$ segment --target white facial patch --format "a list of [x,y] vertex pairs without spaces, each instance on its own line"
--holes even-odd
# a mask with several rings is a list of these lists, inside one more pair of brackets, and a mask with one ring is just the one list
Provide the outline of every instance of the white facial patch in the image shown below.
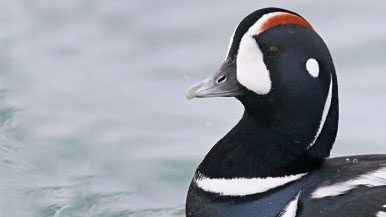
[[[280,25],[297,25],[312,30],[312,28],[306,20],[296,15],[286,12],[274,12],[263,15],[254,25],[252,25],[241,39],[239,46],[237,57],[237,79],[239,83],[248,89],[260,95],[266,95],[271,91],[272,85],[270,73],[265,64],[263,59],[263,55],[254,37],[270,28]],[[234,35],[233,34],[231,41],[232,44]]]
[[271,81],[270,74],[263,60],[263,55],[258,46],[254,38],[250,34],[245,34],[242,39],[240,43],[239,50],[237,58],[237,68],[236,72],[238,82],[245,87],[250,90],[258,94],[263,95],[268,94],[271,89]]
[[325,104],[322,115],[320,123],[316,134],[314,137],[314,138],[310,144],[307,148],[308,149],[314,145],[322,130],[324,126],[327,116],[329,112],[332,100],[332,77],[330,74],[330,83],[327,97],[325,103]]
[[312,58],[310,59],[308,59],[306,63],[306,68],[309,73],[312,77],[317,78],[319,75],[319,70],[320,70],[318,61]]
[[311,195],[314,199],[340,195],[359,186],[375,187],[380,186],[386,186],[386,168],[382,168],[377,170],[376,170],[347,181],[330,185],[317,188]]
[[216,193],[225,196],[242,196],[255,194],[262,193],[277,187],[284,185],[288,183],[299,179],[307,174],[298,174],[294,175],[280,177],[252,178],[235,178],[231,179],[219,178],[209,178],[202,175],[197,175],[194,181],[197,186],[201,189],[207,192]]
[[269,71],[266,66],[263,59],[263,55],[254,37],[259,34],[262,30],[263,24],[267,21],[272,17],[284,13],[282,12],[273,12],[275,13],[270,13],[263,16],[252,26],[248,30],[241,39],[238,52],[237,59],[237,79],[239,83],[248,89],[258,94],[263,95],[267,94],[270,92],[272,84]]

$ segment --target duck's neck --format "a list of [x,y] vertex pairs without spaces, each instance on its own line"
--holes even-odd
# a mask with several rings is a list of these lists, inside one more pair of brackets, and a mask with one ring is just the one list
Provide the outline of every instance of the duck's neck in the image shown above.
[[319,167],[321,162],[313,159],[307,155],[306,151],[307,145],[293,139],[279,128],[277,127],[276,123],[267,123],[261,120],[245,111],[243,116],[239,123],[214,146],[200,165],[197,172],[212,178],[235,178],[276,177],[304,173]]

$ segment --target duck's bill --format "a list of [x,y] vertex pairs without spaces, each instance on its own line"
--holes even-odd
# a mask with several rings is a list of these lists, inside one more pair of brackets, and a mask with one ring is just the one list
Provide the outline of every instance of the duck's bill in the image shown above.
[[244,93],[242,86],[238,82],[236,77],[235,64],[225,62],[221,67],[216,73],[203,81],[199,83],[194,85],[188,90],[186,95],[187,99],[199,98],[216,97],[232,97],[240,95]]

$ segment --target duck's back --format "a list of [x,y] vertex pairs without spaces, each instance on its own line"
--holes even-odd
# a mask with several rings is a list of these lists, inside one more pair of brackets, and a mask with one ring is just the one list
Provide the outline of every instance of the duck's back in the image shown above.
[[361,155],[363,156],[346,157],[327,159],[321,168],[308,175],[306,182],[305,187],[300,196],[298,207],[298,216],[325,216],[346,217],[386,216],[386,155]]
[[285,217],[311,217],[315,216],[322,217],[349,217],[386,216],[386,155],[362,155],[364,156],[346,157],[327,159],[320,169],[311,172],[300,179],[269,191],[262,193],[240,197],[229,197],[206,192],[198,188],[193,181],[188,194],[187,213],[187,217],[218,217],[274,217],[278,216]]

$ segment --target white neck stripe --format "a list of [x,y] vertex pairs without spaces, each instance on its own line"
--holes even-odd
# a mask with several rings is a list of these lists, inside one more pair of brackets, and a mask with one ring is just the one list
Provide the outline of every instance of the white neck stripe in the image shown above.
[[332,86],[333,82],[332,79],[332,75],[330,75],[330,82],[329,89],[325,104],[322,115],[321,119],[316,135],[315,135],[313,140],[307,148],[308,149],[314,145],[320,134],[324,126],[327,116],[329,112],[332,101]]
[[196,176],[194,181],[197,186],[201,189],[208,192],[215,193],[226,196],[242,196],[249,195],[266,192],[267,191],[284,185],[290,182],[297,180],[307,174],[305,173],[299,174],[280,177],[252,178],[235,178],[231,179],[219,178],[209,178],[199,174]]

